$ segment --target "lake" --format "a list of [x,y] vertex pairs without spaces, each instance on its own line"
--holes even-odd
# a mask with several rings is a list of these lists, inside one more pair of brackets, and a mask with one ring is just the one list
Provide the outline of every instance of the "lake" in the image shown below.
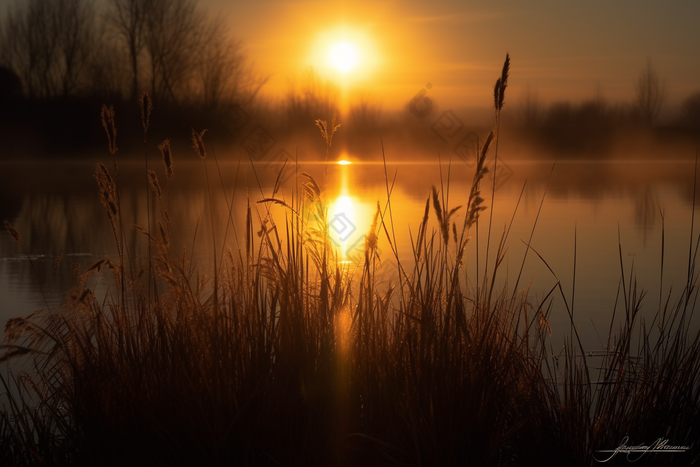
[[[622,262],[626,280],[636,276],[639,290],[645,289],[642,311],[649,319],[658,308],[660,294],[677,296],[686,282],[694,202],[694,159],[679,159],[592,161],[510,160],[503,158],[497,171],[496,188],[492,204],[493,177],[487,176],[481,184],[486,207],[471,234],[466,265],[468,287],[473,290],[487,265],[492,272],[495,251],[503,233],[509,230],[505,258],[496,278],[499,286],[514,290],[528,242],[531,247],[516,289],[528,288],[532,303],[536,304],[560,281],[587,350],[599,350],[605,342],[620,283]],[[115,239],[92,176],[96,160],[111,168],[111,160],[105,157],[91,161],[7,162],[0,163],[0,218],[9,220],[21,234],[26,252],[5,232],[0,237],[0,322],[47,307],[58,307],[73,283],[74,274],[106,256],[116,257]],[[460,160],[405,161],[365,162],[344,153],[350,164],[303,162],[285,167],[276,197],[293,206],[295,182],[302,171],[310,174],[327,195],[331,236],[343,265],[353,271],[362,265],[365,238],[379,203],[390,233],[392,219],[398,253],[408,270],[413,244],[433,185],[450,209],[466,203],[474,169]],[[166,184],[162,163],[154,158],[149,164],[158,175],[173,227],[172,249],[185,252],[198,268],[211,268],[215,241],[217,262],[228,244],[235,254],[245,241],[244,225],[247,202],[259,212],[253,215],[255,227],[266,217],[268,209],[282,236],[291,211],[280,205],[256,203],[271,195],[282,163],[221,161],[218,168],[210,156],[206,166],[194,155],[186,162],[175,160],[175,180]],[[125,162],[120,163],[118,177],[127,244],[138,260],[133,267],[142,267],[147,254],[145,237],[130,227],[131,223],[146,227],[148,214],[160,219],[160,208],[153,197],[147,207],[144,162]],[[396,261],[383,229],[379,234],[382,280],[385,286],[397,280]],[[570,322],[560,293],[552,294],[553,306],[549,321],[556,340],[570,331]],[[93,285],[102,292],[109,289],[108,271],[104,270]],[[439,230],[431,201],[429,234]],[[453,217],[459,230],[464,220],[464,206]],[[663,274],[661,278],[662,232],[665,244]],[[226,228],[231,200],[233,227]],[[387,208],[387,189],[391,190],[391,212]],[[696,225],[693,234],[696,240],[700,227]]]

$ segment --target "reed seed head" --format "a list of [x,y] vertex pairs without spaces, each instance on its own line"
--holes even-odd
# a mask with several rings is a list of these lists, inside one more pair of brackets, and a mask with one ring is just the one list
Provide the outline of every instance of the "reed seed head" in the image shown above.
[[499,114],[502,109],[504,104],[504,100],[505,90],[508,84],[509,69],[510,63],[509,54],[507,54],[502,71],[502,75],[497,81],[494,88],[494,103],[495,109]]
[[101,178],[103,176],[106,183],[106,185],[112,187],[113,181],[112,177],[105,165],[101,163],[97,163],[97,168],[101,174]]
[[167,180],[171,181],[174,175],[172,153],[171,151],[170,140],[166,139],[157,146],[161,152],[165,168],[166,176]]
[[169,238],[167,234],[167,230],[166,230],[162,221],[158,220],[157,223],[161,237],[162,242],[164,247],[169,247]]
[[373,222],[365,239],[365,256],[367,257],[371,251],[376,250],[378,242],[378,238],[376,234],[377,223],[381,210],[379,202],[377,202],[377,209],[373,218]]
[[31,327],[30,323],[27,319],[19,317],[14,317],[16,318],[11,318],[7,321],[4,329],[5,333],[5,340],[9,342],[15,341],[28,331]]
[[106,261],[105,259],[101,259],[92,264],[91,266],[86,269],[85,273],[88,273],[94,270],[98,271],[99,273],[102,266]]
[[341,124],[336,124],[338,111],[336,110],[334,113],[330,126],[329,127],[327,121],[319,119],[315,120],[315,124],[320,128],[321,134],[325,141],[327,147],[327,151],[329,151],[332,144],[332,139],[335,132],[340,128]]
[[201,159],[206,159],[206,153],[205,146],[203,140],[204,134],[208,131],[205,129],[200,132],[198,132],[192,128],[192,139],[193,147]]
[[4,220],[4,227],[13,238],[14,240],[20,244],[22,244],[22,241],[20,233],[12,226],[8,220]]
[[113,178],[106,167],[102,163],[97,163],[94,175],[97,182],[100,195],[101,202],[111,216],[116,216],[118,210],[116,204],[117,194],[116,185]]
[[158,180],[156,173],[152,170],[148,170],[147,172],[148,180],[152,190],[156,195],[159,199],[161,197],[162,193]]
[[108,108],[104,103],[101,112],[101,117],[102,125],[105,130],[107,134],[109,151],[113,156],[117,151],[116,140],[117,132],[115,124],[115,112],[113,107],[111,104]]
[[309,174],[305,172],[301,172],[298,176],[306,179],[306,181],[302,183],[302,190],[307,199],[311,202],[315,202],[321,198],[321,189],[313,177]]
[[150,116],[153,108],[152,105],[152,101],[149,95],[145,91],[141,96],[139,101],[141,110],[142,125],[144,133],[144,139],[150,124]]
[[431,189],[432,191],[432,198],[434,210],[439,223],[442,225],[443,220],[442,209],[441,205],[436,188],[433,185]]

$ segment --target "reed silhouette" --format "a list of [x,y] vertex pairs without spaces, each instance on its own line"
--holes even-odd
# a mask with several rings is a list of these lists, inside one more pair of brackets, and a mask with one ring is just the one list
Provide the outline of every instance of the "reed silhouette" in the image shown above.
[[[468,278],[465,267],[467,242],[492,242],[490,224],[486,240],[476,227],[490,207],[484,177],[497,163],[501,112],[511,67],[508,56],[494,89],[494,127],[477,153],[468,196],[460,207],[451,204],[449,183],[431,188],[411,251],[398,251],[392,209],[392,181],[384,166],[387,198],[379,201],[369,230],[361,266],[354,273],[342,263],[329,238],[328,202],[324,184],[301,172],[290,201],[281,194],[279,182],[256,202],[248,197],[244,226],[233,225],[233,199],[224,199],[229,215],[226,228],[240,232],[240,242],[227,246],[216,236],[212,270],[196,268],[186,247],[180,249],[170,222],[169,193],[178,174],[167,142],[160,143],[167,183],[163,188],[154,169],[145,169],[155,207],[146,226],[129,226],[122,217],[114,115],[106,106],[102,114],[114,167],[98,164],[94,173],[119,255],[97,261],[79,273],[64,305],[7,322],[3,361],[25,360],[32,368],[0,379],[10,401],[0,413],[0,459],[4,465],[534,465],[592,465],[598,450],[615,449],[626,435],[633,441],[663,436],[679,446],[698,438],[700,407],[700,335],[693,331],[692,316],[697,297],[696,232],[692,231],[686,284],[664,297],[651,324],[639,320],[644,294],[620,259],[619,303],[612,312],[606,349],[595,355],[583,348],[576,329],[575,299],[565,295],[559,279],[542,300],[534,302],[527,287],[496,287],[509,236],[507,228],[487,258],[477,258],[477,276]],[[551,350],[549,318],[555,306],[567,313],[573,326],[561,354]],[[638,461],[645,466],[692,461],[698,455],[693,452],[646,455]],[[133,227],[150,243],[147,263],[136,258],[124,237]],[[192,144],[206,168],[216,156],[202,131],[192,130]],[[338,125],[334,121],[317,121],[329,154]],[[378,282],[383,264],[390,258],[396,262],[398,271],[389,285]],[[98,296],[91,279],[100,272],[113,284],[105,296]],[[525,260],[546,260],[528,245]],[[22,234],[6,221],[5,228],[19,244]],[[216,182],[206,174],[207,187]]]

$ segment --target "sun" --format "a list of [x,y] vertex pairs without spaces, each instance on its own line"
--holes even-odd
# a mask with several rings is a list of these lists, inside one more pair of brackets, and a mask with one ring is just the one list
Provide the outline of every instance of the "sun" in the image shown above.
[[346,89],[367,83],[375,76],[382,62],[380,48],[376,38],[370,31],[346,25],[339,25],[317,33],[309,44],[308,54],[304,64],[319,72],[320,76]]
[[334,44],[329,48],[328,59],[331,65],[338,71],[343,74],[345,74],[353,70],[358,65],[359,59],[359,53],[357,48],[352,43],[346,42],[340,42]]

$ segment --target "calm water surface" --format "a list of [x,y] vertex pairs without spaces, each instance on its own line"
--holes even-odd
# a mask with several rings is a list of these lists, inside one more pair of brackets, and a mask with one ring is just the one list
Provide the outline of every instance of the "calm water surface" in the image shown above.
[[[517,289],[528,288],[534,304],[560,280],[568,302],[573,298],[575,318],[588,349],[599,349],[605,339],[621,275],[620,258],[628,280],[633,267],[640,288],[647,290],[642,312],[651,314],[658,307],[660,286],[679,294],[687,274],[693,204],[693,161],[626,161],[608,162],[558,162],[554,168],[552,161],[506,161],[497,172],[497,188],[491,205],[492,177],[484,179],[482,193],[488,207],[471,235],[467,265],[469,287],[474,288],[478,270],[483,274],[488,236],[488,220],[492,216],[489,261],[492,269],[494,249],[510,224],[506,257],[498,276],[499,285],[513,289],[532,234],[531,246],[545,261],[530,251]],[[70,288],[76,270],[83,270],[98,259],[116,255],[114,238],[106,214],[98,199],[92,161],[40,163],[0,163],[0,218],[9,220],[20,231],[27,254],[4,231],[0,237],[0,322],[50,306],[57,306]],[[408,261],[412,254],[410,235],[416,236],[432,184],[438,188],[451,208],[465,204],[474,170],[460,160],[451,164],[434,161],[396,163],[382,164],[356,162],[350,165],[306,163],[287,168],[278,197],[292,204],[296,172],[309,172],[328,193],[333,239],[349,268],[359,266],[367,232],[378,204],[386,208],[388,184],[391,191],[391,210],[399,255]],[[194,161],[177,163],[175,179],[166,185],[160,162],[151,163],[161,180],[174,228],[173,246],[186,250],[196,264],[206,269],[213,262],[212,223],[218,257],[225,243],[237,251],[237,236],[243,231],[246,202],[257,208],[261,220],[266,217],[265,205],[255,202],[271,195],[280,165],[222,162],[218,172],[212,160],[208,164],[214,216],[211,222],[204,165]],[[147,225],[144,164],[121,164],[119,178],[125,224]],[[396,262],[384,235],[379,236],[382,278],[386,284],[396,280]],[[569,332],[569,322],[561,297],[556,295],[550,321],[555,335]],[[132,253],[144,260],[146,244],[143,236],[130,229],[126,237]],[[233,200],[234,229],[226,229],[227,205]],[[286,209],[276,206],[270,208],[277,223],[282,225]],[[661,276],[662,229],[665,239],[663,284]],[[94,285],[108,289],[107,275]],[[458,227],[463,221],[463,208],[455,214]],[[431,206],[431,229],[438,229]],[[573,291],[574,256],[576,260],[576,285]],[[151,214],[160,210],[152,199]]]

